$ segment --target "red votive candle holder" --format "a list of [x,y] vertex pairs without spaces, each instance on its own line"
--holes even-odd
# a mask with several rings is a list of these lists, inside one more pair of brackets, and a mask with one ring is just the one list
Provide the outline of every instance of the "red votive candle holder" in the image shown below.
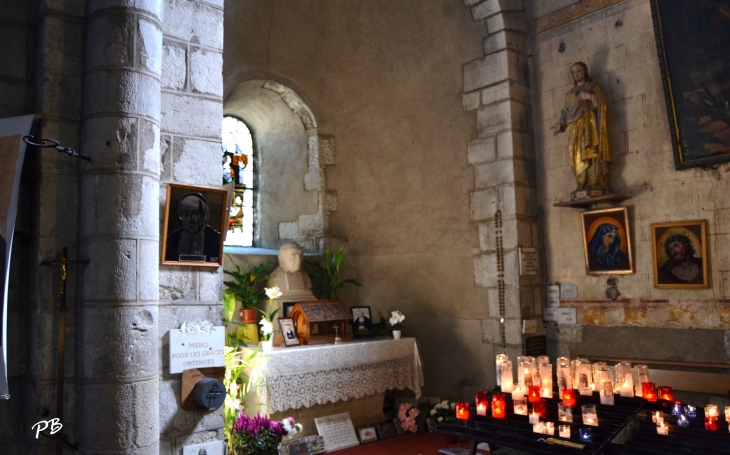
[[715,416],[705,416],[705,429],[711,431],[718,431],[718,427],[717,422],[718,418]]
[[651,382],[642,382],[642,396],[646,401],[651,402],[657,402],[657,392],[655,383]]
[[657,389],[659,390],[658,394],[660,399],[662,400],[673,401],[673,394],[672,387],[668,386],[661,386]]
[[564,389],[561,393],[561,398],[564,405],[573,408],[577,405],[575,389]]
[[541,399],[540,388],[539,384],[538,386],[529,386],[528,389],[528,402],[533,403],[537,402]]
[[482,416],[486,416],[489,402],[488,400],[488,396],[487,392],[476,392],[475,397],[477,414]]
[[538,415],[542,418],[546,418],[547,416],[546,404],[546,400],[541,398],[540,400],[533,403],[533,413],[537,414]]
[[504,419],[506,416],[506,402],[505,398],[503,394],[494,394],[492,398],[492,417],[495,418]]
[[464,420],[468,420],[469,416],[469,406],[468,402],[457,402],[455,406],[456,418],[459,419]]

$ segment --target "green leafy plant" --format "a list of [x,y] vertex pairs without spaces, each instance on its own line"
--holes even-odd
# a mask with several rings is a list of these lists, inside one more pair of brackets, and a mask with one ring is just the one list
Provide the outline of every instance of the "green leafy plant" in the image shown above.
[[[224,295],[233,295],[237,301],[241,302],[241,308],[246,309],[255,309],[259,304],[260,298],[264,295],[264,291],[261,287],[260,284],[269,278],[270,274],[266,273],[274,266],[274,261],[265,263],[252,267],[248,263],[244,266],[243,270],[227,255],[236,268],[236,271],[224,270],[224,274],[231,276],[233,280],[223,282],[228,287],[224,291]],[[223,311],[228,311],[225,307]]]
[[333,255],[328,248],[325,253],[324,267],[316,262],[309,260],[303,261],[314,270],[310,273],[313,282],[312,289],[316,294],[322,298],[331,299],[337,299],[341,289],[345,284],[351,284],[357,286],[363,286],[354,279],[341,279],[340,270],[344,257],[344,251],[341,249]]
[[229,442],[233,440],[233,428],[236,421],[243,408],[243,404],[246,400],[247,395],[255,388],[249,376],[245,373],[245,369],[248,367],[258,354],[258,349],[252,351],[246,355],[239,348],[231,346],[224,347],[224,355],[226,368],[223,382],[226,388],[226,397],[224,403],[224,432],[225,436]]

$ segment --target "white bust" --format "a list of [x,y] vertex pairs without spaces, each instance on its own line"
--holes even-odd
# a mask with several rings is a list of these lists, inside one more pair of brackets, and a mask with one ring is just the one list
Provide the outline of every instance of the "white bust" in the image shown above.
[[311,281],[307,273],[301,269],[303,258],[303,250],[297,243],[287,243],[282,245],[278,253],[279,265],[273,272],[268,281],[268,287],[278,286],[282,293],[282,298],[293,295],[302,295],[311,296]]

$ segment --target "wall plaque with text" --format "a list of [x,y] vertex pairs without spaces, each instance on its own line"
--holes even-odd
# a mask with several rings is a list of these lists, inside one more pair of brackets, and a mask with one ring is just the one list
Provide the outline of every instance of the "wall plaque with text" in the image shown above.
[[213,326],[208,321],[196,323],[184,323],[180,329],[174,329],[169,331],[170,345],[170,374],[181,373],[185,370],[197,368],[204,368],[225,366],[224,354],[225,336],[225,328],[221,326]]
[[538,275],[538,256],[536,248],[519,248],[519,253],[520,275],[525,276],[531,276]]

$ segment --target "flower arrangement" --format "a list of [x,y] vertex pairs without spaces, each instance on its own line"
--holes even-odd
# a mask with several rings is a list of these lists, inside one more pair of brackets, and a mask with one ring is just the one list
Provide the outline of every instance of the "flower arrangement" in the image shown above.
[[271,421],[268,417],[258,414],[251,418],[242,411],[233,426],[232,439],[230,439],[232,449],[235,454],[248,455],[274,455],[278,454],[278,446],[284,436],[291,437],[302,430],[302,425],[296,423],[292,417],[289,417],[280,422],[276,421]]
[[226,395],[224,403],[224,432],[228,441],[232,440],[233,427],[239,414],[243,410],[242,403],[249,392],[256,387],[244,371],[257,355],[258,351],[256,350],[244,357],[242,351],[234,347],[226,346],[224,349],[224,355],[226,367],[223,383],[226,388]]
[[[224,270],[224,274],[232,277],[232,280],[224,281],[225,286],[224,295],[229,295],[241,302],[241,308],[246,309],[253,309],[257,307],[259,303],[259,299],[263,296],[263,291],[259,290],[258,285],[270,277],[267,273],[273,266],[274,262],[264,263],[254,267],[252,267],[247,263],[242,270],[231,257],[227,255],[232,264],[235,266],[236,271],[228,270]],[[225,310],[229,320],[233,318],[233,307]]]
[[390,315],[389,322],[393,330],[402,330],[402,321],[406,318],[400,310],[390,311]]
[[[279,310],[277,309],[272,312],[268,313],[262,310],[258,310],[262,313],[262,320],[258,323],[261,325],[262,341],[268,341],[273,333],[274,329],[273,322],[274,318]],[[273,300],[281,296],[282,294],[279,287],[275,287],[269,288],[265,288],[265,292],[269,299],[269,312],[273,304]]]
[[431,417],[436,419],[438,422],[442,422],[445,417],[453,417],[455,414],[455,402],[449,402],[448,400],[444,400],[434,405],[430,412]]
[[411,403],[401,403],[398,413],[398,417],[401,423],[401,427],[402,427],[404,431],[410,431],[414,433],[418,431],[417,425],[415,421],[416,417],[419,415],[420,411],[416,408],[415,409]]

